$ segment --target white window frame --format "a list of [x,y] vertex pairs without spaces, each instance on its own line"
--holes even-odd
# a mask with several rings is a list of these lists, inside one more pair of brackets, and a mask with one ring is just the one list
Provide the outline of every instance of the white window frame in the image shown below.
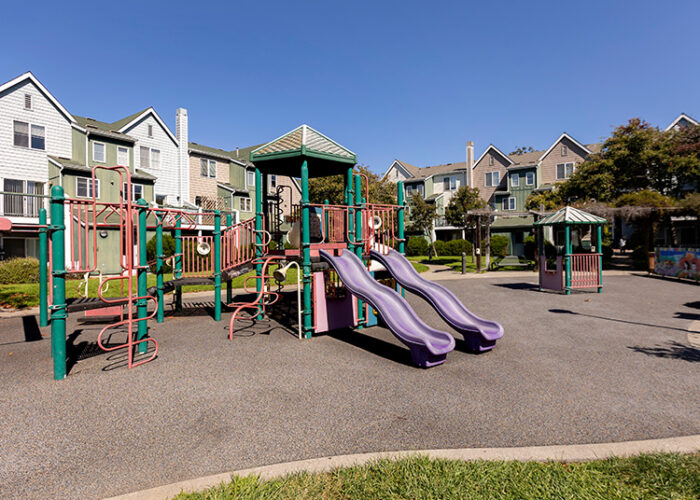
[[277,186],[277,177],[275,174],[271,174],[270,177],[270,187],[271,189],[275,189]]
[[516,207],[516,198],[514,197],[507,197],[502,199],[502,207],[504,211],[515,211]]
[[511,173],[509,177],[510,177],[510,182],[512,187],[519,187],[519,175],[516,171],[516,173]]
[[211,178],[216,178],[216,161],[204,158],[200,158],[200,177]]
[[485,175],[485,186],[488,187],[497,187],[500,183],[500,172],[498,171],[490,171],[492,172],[487,172]]
[[[103,142],[93,141],[92,146],[92,158],[93,162],[100,163],[106,163],[106,143]],[[95,146],[100,144],[103,148],[103,159],[99,160],[96,157],[95,150]]]
[[[46,126],[37,124],[32,122],[21,120],[13,120],[12,135],[13,143],[13,147],[24,149],[29,149],[39,151],[46,151],[47,137],[47,130]],[[27,146],[24,146],[15,144],[15,123],[20,123],[27,124],[27,135],[28,141]],[[44,139],[44,148],[36,148],[32,147],[32,127],[41,127],[44,132],[43,140]]]
[[149,138],[153,138],[153,125],[151,124],[147,124],[147,135]]
[[251,170],[247,170],[247,185],[253,187],[255,186],[255,171]]
[[[136,183],[132,183],[131,186],[132,187],[131,192],[130,201],[135,202],[140,198],[144,197],[145,188],[145,184]],[[123,183],[122,188],[122,193],[125,193],[126,189],[127,183]],[[136,196],[136,188],[139,187],[141,192],[139,197]]]
[[[117,164],[122,166],[129,167],[130,165],[129,150],[127,147],[121,146],[117,146]],[[125,153],[125,157],[127,159],[123,162],[119,162],[120,156],[120,151],[126,152]]]
[[[150,148],[146,146],[140,146],[139,151],[139,163],[141,168],[145,168],[150,169],[151,167],[151,163]],[[145,157],[148,163],[148,165],[144,165],[143,162],[144,156],[144,152],[145,154],[146,152]]]
[[252,206],[251,199],[247,197],[240,197],[239,200],[239,208],[241,212],[251,212],[252,210]]
[[[561,163],[556,165],[556,180],[565,180],[570,178],[573,174],[575,170],[575,162],[567,162],[565,163]],[[559,167],[563,165],[564,175],[563,177],[559,177]],[[568,175],[567,176],[567,171],[568,171]],[[570,166],[570,170],[569,172],[569,168]]]
[[[160,150],[156,148],[150,148],[150,164],[152,169],[160,169],[161,167],[161,150]],[[154,160],[155,154],[157,154],[158,161],[157,162],[157,166],[155,161]]]
[[[92,177],[84,177],[76,177],[75,192],[76,198],[91,199],[93,198],[91,191],[92,184],[91,181],[93,180]],[[100,199],[100,179],[95,179],[94,187],[96,192],[95,199]],[[79,190],[80,180],[86,181],[85,188],[87,196],[82,196],[79,194],[80,188]]]
[[24,93],[24,109],[27,110],[32,110],[33,108],[32,95],[28,93]]
[[[535,178],[536,176],[534,172],[526,172],[525,179],[525,185],[527,186],[531,186],[535,184]],[[531,176],[532,176],[532,181],[530,182],[528,182],[528,177]]]

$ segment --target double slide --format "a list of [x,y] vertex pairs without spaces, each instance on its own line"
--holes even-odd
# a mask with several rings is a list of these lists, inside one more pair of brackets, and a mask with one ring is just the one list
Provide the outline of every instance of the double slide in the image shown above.
[[392,289],[379,283],[370,275],[362,261],[354,254],[344,249],[338,258],[324,250],[320,250],[320,256],[332,266],[349,291],[354,295],[368,303],[378,311],[390,330],[398,339],[409,347],[413,362],[420,367],[429,367],[444,363],[447,353],[453,350],[455,346],[455,340],[450,334],[435,329],[424,323],[401,295]]
[[426,279],[420,275],[403,255],[392,249],[388,249],[388,253],[384,254],[375,250],[370,251],[371,258],[381,263],[389,272],[404,288],[428,301],[444,320],[463,336],[468,349],[475,352],[483,352],[493,348],[497,340],[503,336],[503,328],[499,323],[481,318],[469,311],[453,292],[441,285]]

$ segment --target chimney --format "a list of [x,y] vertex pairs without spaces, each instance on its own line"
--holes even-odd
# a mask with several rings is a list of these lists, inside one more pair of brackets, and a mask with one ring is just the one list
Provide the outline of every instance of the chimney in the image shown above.
[[179,205],[181,206],[190,201],[189,170],[188,141],[188,116],[186,108],[178,108],[176,111],[176,136],[178,143],[178,161],[180,181],[179,184]]
[[469,187],[473,187],[472,171],[474,164],[474,145],[473,141],[467,141],[466,146],[466,157],[467,175],[466,180],[467,178],[467,184]]

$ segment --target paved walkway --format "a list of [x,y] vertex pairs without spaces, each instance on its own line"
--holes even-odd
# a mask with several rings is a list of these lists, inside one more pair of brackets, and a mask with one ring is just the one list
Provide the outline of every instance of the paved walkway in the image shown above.
[[[425,371],[412,367],[407,349],[382,327],[353,332],[342,331],[305,341],[298,340],[291,329],[272,321],[237,330],[233,342],[226,340],[228,313],[220,324],[210,319],[211,302],[202,294],[190,299],[190,308],[180,316],[169,316],[164,324],[151,323],[151,333],[160,345],[158,360],[130,370],[124,368],[124,352],[101,353],[93,343],[100,327],[69,320],[71,372],[65,381],[52,381],[47,330],[37,329],[35,316],[0,320],[0,486],[4,498],[90,498],[122,494],[227,471],[327,456],[424,449],[549,446],[667,438],[700,433],[697,409],[700,405],[700,353],[688,341],[688,327],[700,317],[698,286],[631,275],[608,277],[604,294],[576,293],[569,296],[537,292],[535,276],[512,278],[461,279],[444,281],[479,316],[503,322],[505,334],[493,351],[478,356],[464,352],[461,339],[445,364]],[[409,295],[408,300],[422,318],[436,328],[448,329],[426,302]],[[275,309],[281,318],[297,316],[293,305],[286,301]],[[115,333],[113,343],[124,338]]]

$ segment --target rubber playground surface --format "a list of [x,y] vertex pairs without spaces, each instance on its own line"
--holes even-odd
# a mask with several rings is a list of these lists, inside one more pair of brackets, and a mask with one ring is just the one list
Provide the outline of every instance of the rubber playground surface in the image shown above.
[[[603,294],[577,293],[570,296],[536,292],[536,276],[515,277],[442,281],[476,314],[502,323],[505,333],[492,351],[478,355],[463,352],[462,336],[444,364],[427,370],[412,366],[408,349],[383,328],[337,332],[305,341],[296,339],[296,331],[271,320],[237,332],[233,341],[227,341],[228,312],[219,324],[210,317],[211,295],[190,296],[188,311],[161,324],[148,323],[161,348],[157,360],[131,370],[124,368],[124,352],[102,353],[92,344],[101,327],[77,322],[78,313],[69,318],[70,371],[65,381],[53,382],[48,329],[37,329],[34,316],[0,320],[0,492],[3,498],[89,498],[110,496],[215,473],[273,463],[332,455],[408,449],[499,447],[591,443],[673,437],[700,433],[699,352],[688,343],[688,327],[700,317],[698,286],[631,275],[607,277]],[[426,302],[409,294],[408,300],[422,319],[435,328],[451,331]],[[277,316],[296,318],[296,309],[282,306]]]

